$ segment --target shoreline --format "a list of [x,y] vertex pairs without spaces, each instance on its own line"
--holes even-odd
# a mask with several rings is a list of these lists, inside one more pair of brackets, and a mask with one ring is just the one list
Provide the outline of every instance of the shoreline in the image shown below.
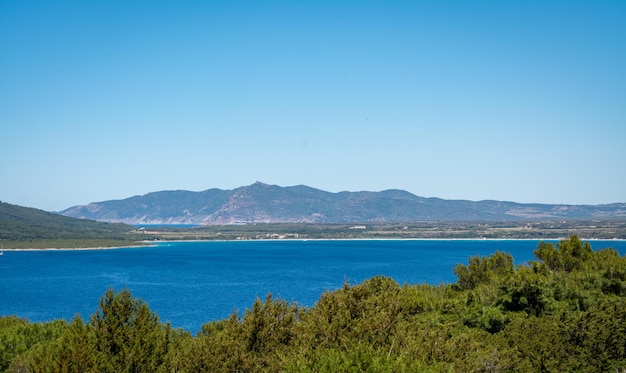
[[23,251],[84,251],[107,250],[113,250],[131,248],[147,248],[157,246],[155,245],[138,245],[134,246],[126,246],[104,247],[89,247],[67,248],[4,248],[3,250],[4,252]]
[[[29,251],[83,251],[106,250],[128,249],[141,248],[152,248],[157,246],[161,243],[189,243],[196,242],[200,243],[221,242],[295,242],[318,241],[559,241],[567,239],[565,236],[560,238],[545,238],[541,239],[537,238],[320,238],[298,239],[273,239],[225,240],[148,240],[142,241],[144,245],[106,247],[88,247],[66,248],[5,248],[2,250],[6,252]],[[583,241],[595,242],[602,241],[626,241],[626,239],[618,238],[601,239],[595,238],[579,238]]]
[[[293,242],[316,241],[558,241],[567,239],[569,237],[559,237],[557,238],[331,238],[279,239],[245,239],[240,240],[236,239],[220,240],[201,239],[197,240],[171,240],[143,241],[147,243],[158,243],[195,242]],[[626,239],[618,238],[609,238],[605,239],[597,238],[579,238],[583,241],[626,241]]]

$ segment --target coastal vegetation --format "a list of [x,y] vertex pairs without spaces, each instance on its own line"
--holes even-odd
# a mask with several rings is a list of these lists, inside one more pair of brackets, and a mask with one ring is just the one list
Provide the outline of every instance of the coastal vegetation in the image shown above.
[[174,226],[156,226],[144,231],[148,239],[181,240],[249,240],[282,239],[484,239],[560,239],[574,235],[588,239],[626,239],[626,220],[577,220],[565,221],[544,220],[540,221],[510,221],[454,222],[449,221],[389,223],[384,224],[367,222],[344,224],[267,223],[263,224],[229,225],[213,225],[181,228]]
[[144,237],[134,233],[134,227],[123,224],[112,224],[83,219],[72,218],[31,208],[0,202],[0,241],[4,249],[11,248],[76,248],[130,246],[138,244],[138,240]]
[[0,372],[164,372],[168,371],[273,372],[287,371],[310,372],[394,372],[433,371],[534,372],[538,371],[623,372],[626,366],[626,258],[611,248],[594,251],[590,244],[575,235],[556,243],[541,242],[534,253],[536,260],[514,267],[512,255],[499,251],[487,257],[471,257],[466,265],[458,265],[453,269],[458,281],[447,285],[399,284],[389,277],[375,277],[356,285],[346,282],[342,288],[322,294],[314,306],[307,308],[268,295],[263,299],[257,299],[242,313],[234,312],[227,319],[206,323],[196,335],[162,322],[146,303],[132,296],[130,290],[108,291],[101,298],[98,310],[86,320],[78,316],[68,322],[61,319],[38,324],[12,316],[0,317]]

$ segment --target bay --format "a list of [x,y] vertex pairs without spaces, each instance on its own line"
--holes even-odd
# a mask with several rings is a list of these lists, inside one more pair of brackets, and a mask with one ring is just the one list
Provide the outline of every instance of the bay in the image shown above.
[[[312,306],[324,291],[339,289],[346,280],[355,285],[379,274],[390,277],[400,284],[444,284],[456,281],[452,270],[456,264],[466,264],[471,256],[487,256],[498,250],[513,254],[516,266],[534,259],[533,253],[539,242],[535,240],[325,240],[294,241],[165,242],[161,242],[152,247],[97,250],[6,251],[0,258],[0,315],[16,315],[33,321],[70,320],[77,314],[86,319],[98,309],[98,301],[107,289],[130,289],[133,295],[145,301],[163,321],[196,333],[205,322],[227,318],[236,308],[240,314],[252,305],[256,297],[263,299],[269,291],[275,296],[305,306]],[[594,249],[611,247],[626,255],[626,241],[590,241]]]

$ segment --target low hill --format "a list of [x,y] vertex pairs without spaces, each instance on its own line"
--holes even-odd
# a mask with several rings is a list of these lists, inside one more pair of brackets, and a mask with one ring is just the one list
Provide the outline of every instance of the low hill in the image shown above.
[[251,185],[230,190],[212,189],[200,192],[180,191],[161,191],[125,199],[92,203],[82,206],[75,206],[62,211],[62,215],[108,222],[121,222],[129,224],[194,224],[217,225],[263,223],[321,223],[443,221],[481,221],[571,219],[603,219],[626,218],[626,202],[607,205],[574,205],[522,204],[513,202],[452,200],[419,197],[403,190],[389,190],[378,192],[346,192],[332,193],[302,185],[283,187],[258,182]]
[[133,227],[121,223],[113,224],[69,217],[36,209],[0,202],[0,239],[4,248],[19,247],[29,247],[34,248],[43,246],[50,247],[87,247],[92,247],[95,243],[99,246],[115,246],[132,244],[134,236],[127,234],[133,231]]

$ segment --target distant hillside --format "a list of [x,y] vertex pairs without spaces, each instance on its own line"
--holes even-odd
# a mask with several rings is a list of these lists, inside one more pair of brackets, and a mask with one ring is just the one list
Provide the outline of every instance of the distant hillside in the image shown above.
[[419,197],[403,190],[388,190],[380,192],[348,192],[332,193],[302,185],[283,187],[258,182],[252,185],[230,190],[211,189],[201,192],[179,191],[162,191],[120,200],[113,200],[72,207],[61,212],[62,215],[108,222],[121,222],[129,224],[207,224],[224,225],[235,224],[296,222],[301,223],[396,222],[421,221],[491,221],[537,219],[599,219],[626,218],[626,203],[593,206],[579,205],[522,204],[512,202],[451,200]]
[[90,220],[78,219],[31,208],[0,202],[0,238],[1,242],[12,241],[18,241],[22,242],[44,240],[127,240],[131,238],[125,235],[135,228],[124,224],[110,224]]

